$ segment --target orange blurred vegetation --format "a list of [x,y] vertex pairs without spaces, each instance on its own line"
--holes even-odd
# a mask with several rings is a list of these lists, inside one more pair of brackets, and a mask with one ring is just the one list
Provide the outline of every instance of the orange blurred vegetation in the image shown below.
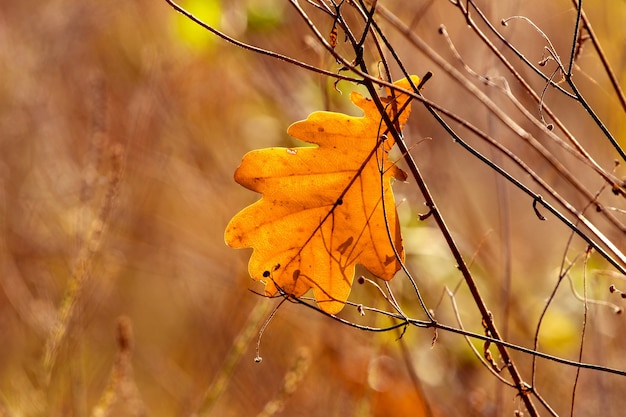
[[[349,328],[301,306],[285,302],[264,332],[260,347],[261,363],[254,363],[257,332],[276,302],[253,293],[264,290],[247,276],[248,251],[233,251],[223,243],[224,228],[233,214],[259,197],[234,183],[232,175],[246,150],[268,146],[293,146],[285,128],[315,110],[351,111],[346,96],[357,87],[339,82],[342,95],[335,92],[331,81],[281,62],[240,50],[205,33],[210,41],[200,42],[180,25],[191,24],[161,1],[25,0],[0,4],[0,301],[0,416],[323,416],[512,415],[520,401],[481,367],[461,337],[442,333],[433,348],[431,331],[368,333]],[[414,110],[408,135],[439,204],[481,283],[496,316],[504,311],[499,283],[507,261],[513,272],[508,328],[511,341],[529,346],[538,315],[554,282],[568,232],[554,220],[538,228],[530,203],[511,192],[509,225],[500,225],[493,173],[458,149],[432,120]],[[285,1],[215,1],[212,15],[224,30],[247,41],[335,71],[338,65],[311,44],[309,31]],[[409,263],[434,309],[445,286],[454,287],[460,279],[439,238],[414,222],[423,205],[410,184],[398,184],[397,193],[407,198],[400,206]],[[444,2],[388,2],[388,6],[407,22],[417,18],[416,30],[445,56],[451,55],[436,31],[442,21],[471,64],[488,73],[492,57],[481,47],[474,47],[462,19]],[[586,361],[623,368],[625,322],[608,309],[594,308]],[[547,28],[556,45],[566,50],[574,10],[569,2],[528,2],[520,7],[509,1],[489,9],[494,18],[525,13]],[[560,299],[542,349],[575,359],[580,336],[581,304],[569,294]],[[608,407],[615,416],[626,407],[625,378],[584,371],[579,394],[591,393],[577,415],[594,415]],[[600,29],[610,57],[625,80],[623,4],[611,12],[590,1],[588,14]],[[569,410],[573,370],[541,360],[538,381],[559,410]],[[624,115],[614,101],[606,100],[607,82],[584,81],[608,126],[624,138]],[[450,80],[434,77],[426,92],[444,106],[462,103],[466,97],[449,94]],[[540,60],[542,39],[518,28],[525,52]],[[419,54],[410,54],[404,63],[417,75],[432,69],[432,63]],[[369,301],[377,291],[358,285],[351,298]],[[584,55],[580,64],[592,77],[601,73],[596,62]],[[594,296],[606,298],[607,277],[594,281]],[[486,121],[490,116],[467,106],[455,110]],[[502,229],[509,231],[512,259],[503,254]],[[603,162],[612,160],[611,152],[588,141]],[[455,325],[451,310],[444,300],[440,317]],[[459,293],[460,310],[473,314],[474,306]],[[363,323],[384,326],[392,323],[368,314]],[[473,315],[466,327],[481,332],[480,317]],[[518,354],[519,364],[526,373],[531,358]],[[576,125],[578,132],[592,134],[590,125]],[[394,32],[400,51],[409,46]],[[347,310],[344,317],[357,320],[358,312]],[[331,20],[320,30],[330,32]]]

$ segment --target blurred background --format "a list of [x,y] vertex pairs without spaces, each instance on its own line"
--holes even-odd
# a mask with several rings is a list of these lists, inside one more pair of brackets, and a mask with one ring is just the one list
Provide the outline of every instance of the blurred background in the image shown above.
[[[197,27],[162,1],[0,1],[0,416],[274,416],[501,416],[524,410],[518,397],[481,365],[462,337],[441,332],[433,345],[433,331],[409,328],[400,339],[401,332],[369,333],[345,326],[300,305],[284,303],[265,330],[255,362],[258,331],[278,301],[257,296],[262,287],[248,278],[246,266],[250,251],[226,248],[222,235],[230,217],[259,197],[237,185],[231,178],[244,153],[255,148],[295,145],[285,132],[288,125],[317,109],[357,113],[347,99],[356,86],[340,81],[337,93],[331,80],[280,61],[240,49]],[[459,147],[416,102],[406,134],[413,153],[498,323],[509,341],[531,348],[537,321],[558,280],[560,267],[582,254],[587,247],[554,218],[539,222],[529,199]],[[626,348],[624,300],[608,291],[610,283],[626,291],[626,281],[599,257],[593,254],[585,267],[579,260],[561,285],[541,329],[540,350],[562,357],[577,360],[582,338],[583,304],[579,299],[585,278],[588,296],[606,304],[589,304],[583,361],[623,369]],[[324,52],[289,3],[277,0],[191,0],[180,3],[201,19],[236,38],[335,72],[340,66]],[[512,111],[507,99],[465,72],[438,30],[443,23],[467,65],[480,74],[506,78],[524,105],[537,117],[537,108],[468,27],[458,10],[449,1],[381,1],[430,46],[507,111]],[[510,147],[580,209],[589,203],[426,56],[382,18],[380,22],[411,74],[436,73],[425,89],[426,96],[473,122]],[[444,287],[455,288],[461,277],[434,224],[416,221],[424,206],[413,182],[396,185],[409,265],[429,306],[443,323],[458,325]],[[570,50],[576,10],[570,1],[478,2],[492,21],[523,14],[542,28],[566,61]],[[609,130],[625,145],[626,118],[590,45],[585,45],[577,62],[576,81]],[[626,84],[626,2],[614,0],[585,2],[586,12],[622,85]],[[619,416],[626,407],[626,378],[600,372],[582,371],[575,403],[577,416]],[[616,153],[578,104],[550,89],[545,98],[602,167],[611,172]],[[576,369],[542,360],[537,362],[536,387],[558,413],[569,414]],[[527,24],[516,21],[505,34],[534,63],[545,57],[543,38]],[[454,297],[466,329],[482,333],[480,316],[463,285]],[[546,145],[595,193],[603,181],[544,138]],[[422,317],[405,277],[393,280],[394,292],[409,314]],[[350,300],[384,309],[373,287],[356,286]],[[390,326],[388,319],[347,309],[341,315],[367,325]],[[469,137],[474,145],[527,182],[527,177],[486,144]],[[599,219],[603,231],[623,250],[626,246],[625,233]],[[602,200],[624,222],[624,202],[607,190]],[[308,8],[322,33],[329,34],[333,20]],[[530,383],[531,357],[513,353],[520,370]],[[522,68],[537,93],[545,83]],[[541,139],[541,133],[526,121],[520,124]],[[340,33],[338,50],[350,56]],[[377,71],[373,52],[367,64]],[[615,175],[626,176],[620,165]]]

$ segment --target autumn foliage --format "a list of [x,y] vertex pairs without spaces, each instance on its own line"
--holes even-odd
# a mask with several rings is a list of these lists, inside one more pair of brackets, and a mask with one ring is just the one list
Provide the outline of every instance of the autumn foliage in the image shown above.
[[[350,100],[365,113],[361,118],[330,112],[313,112],[307,119],[290,125],[288,132],[293,137],[318,146],[310,147],[262,149],[248,153],[235,174],[235,180],[244,187],[262,194],[262,198],[236,215],[226,229],[225,238],[229,245],[236,248],[253,247],[254,251],[249,263],[250,277],[266,283],[266,295],[271,296],[281,292],[292,297],[300,297],[311,289],[320,308],[331,314],[340,312],[349,296],[357,262],[379,278],[389,281],[400,268],[405,258],[394,197],[390,187],[392,178],[406,180],[406,174],[389,159],[388,153],[394,142],[374,101],[353,91]],[[389,118],[401,128],[407,121],[410,111],[409,96],[401,93],[392,94],[388,89],[388,97],[383,100]],[[410,90],[410,83],[405,78],[394,85]],[[415,86],[420,81],[413,76]]]

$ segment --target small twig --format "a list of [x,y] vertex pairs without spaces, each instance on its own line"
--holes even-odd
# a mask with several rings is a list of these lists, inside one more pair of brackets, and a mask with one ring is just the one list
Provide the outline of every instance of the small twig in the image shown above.
[[539,220],[544,221],[546,220],[545,216],[543,216],[540,212],[537,207],[537,203],[543,202],[543,197],[542,199],[541,195],[537,195],[533,201],[533,209],[535,213],[535,214]]
[[570,57],[568,67],[565,73],[565,77],[572,77],[572,69],[574,64],[576,53],[578,46],[578,38],[580,34],[581,21],[582,13],[582,0],[578,0],[578,3],[574,2],[577,12],[575,24],[573,32],[572,43]]
[[[587,265],[592,249],[588,246],[583,263],[583,313],[581,335],[580,345],[578,357],[578,361],[582,362],[587,323],[588,310],[587,295]],[[576,392],[580,375],[580,369],[577,369],[572,389],[571,410],[571,416],[574,417],[574,409],[576,396]]]
[[[490,372],[499,380],[506,385],[510,387],[515,388],[515,384],[512,383],[503,378],[494,368],[491,364],[487,363],[483,355],[480,354],[468,336],[464,336],[465,339],[468,345],[474,354],[489,372]],[[462,321],[458,308],[454,294],[454,292],[450,291],[446,286],[444,290],[447,294],[450,300],[457,323],[457,324],[460,329],[464,329]],[[484,344],[490,343],[489,341],[485,341]]]
[[[574,283],[572,279],[570,274],[568,274],[567,277],[570,285],[570,289],[573,295],[577,300],[587,304],[592,304],[601,306],[611,308],[615,314],[620,314],[623,312],[623,308],[611,302],[603,300],[595,299],[585,299],[585,297],[580,295],[574,287]],[[611,287],[609,287],[609,292],[617,292],[613,285],[614,291],[611,291]],[[621,298],[626,298],[626,296],[625,296]]]
[[[408,324],[420,328],[432,328],[477,339],[484,341],[488,341],[498,346],[502,346],[535,357],[548,360],[568,366],[608,373],[626,377],[626,370],[624,370],[598,365],[578,362],[549,354],[521,346],[507,341],[495,339],[494,337],[461,329],[444,324],[437,321],[433,322],[410,318],[406,319],[397,314],[378,310],[377,312],[400,321],[390,326],[378,327],[361,325],[342,318],[338,316],[327,313],[314,304],[310,304],[305,300],[301,298],[287,298],[287,300],[301,305],[316,311],[321,314],[331,319],[353,328],[364,331],[379,333],[391,331],[405,326]],[[524,384],[523,392],[527,392],[528,387]],[[377,311],[370,308],[369,311]]]
[[[520,59],[538,75],[546,81],[549,81],[548,77],[506,39],[493,25],[478,6],[477,7],[473,0],[468,0],[468,4],[472,6],[480,18],[485,23],[492,33]],[[499,59],[523,86],[530,88],[523,78],[513,67],[510,63],[499,50],[486,36],[471,18],[468,23],[472,29]],[[571,98],[575,98],[575,96],[556,83],[552,82],[551,86],[555,88],[562,93]],[[470,12],[466,11],[460,2],[457,5],[465,16]],[[502,20],[500,24],[506,25]]]
[[622,299],[626,299],[626,292],[620,290],[613,284],[612,283],[609,287],[609,291],[611,294],[615,294],[619,295]]
[[[626,96],[619,82],[597,37],[582,7],[579,7],[583,25],[599,57],[604,69],[610,80],[612,86],[624,111],[626,112]],[[578,0],[572,0],[573,4],[578,8]]]
[[591,107],[576,86],[571,77],[566,77],[566,80],[572,90],[577,97],[579,102],[597,125],[616,151],[622,160],[626,162],[626,152],[601,120],[594,110]]
[[[357,280],[358,283],[361,284],[367,283],[375,287],[382,296],[393,308],[399,314],[405,317],[407,316],[402,310],[399,305],[392,292],[388,282],[386,280],[384,283],[387,293],[374,281],[363,276],[360,276]],[[357,307],[362,316],[364,314],[365,309],[363,305],[358,305]]]
[[269,316],[265,320],[259,331],[257,340],[256,349],[256,355],[253,361],[257,363],[262,363],[262,358],[260,354],[260,346],[262,337],[267,327],[279,309],[288,298],[283,298],[274,308]]
[[[573,239],[573,234],[570,235],[566,244],[565,253],[563,256],[563,260],[557,281],[543,308],[541,313],[538,319],[533,340],[533,347],[536,351],[539,347],[539,335],[543,321],[554,299],[563,279],[574,266],[582,255],[580,254],[566,266],[565,263],[567,251]],[[536,375],[537,358],[533,357],[532,363],[531,380],[531,385],[535,387]]]
[[[563,73],[565,73],[565,70],[563,66],[560,58],[555,48],[550,39],[532,20],[525,16],[512,16],[501,20],[502,26],[507,26],[510,20],[522,20],[529,24],[533,29],[538,32],[548,45],[545,49],[557,64]],[[557,84],[552,81],[551,78],[548,78],[548,83],[553,84]]]

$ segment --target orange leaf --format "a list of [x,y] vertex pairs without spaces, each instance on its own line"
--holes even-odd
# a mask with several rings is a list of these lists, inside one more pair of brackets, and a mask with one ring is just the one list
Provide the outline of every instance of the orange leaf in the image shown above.
[[[388,151],[395,144],[390,134],[384,135],[386,127],[373,101],[353,91],[351,101],[363,110],[364,117],[354,117],[332,112],[313,112],[306,120],[294,123],[287,131],[291,136],[319,146],[315,148],[271,148],[248,152],[235,173],[235,180],[244,187],[262,194],[262,198],[236,215],[228,225],[225,234],[226,243],[234,248],[253,247],[254,251],[249,262],[249,272],[252,278],[265,282],[267,296],[275,295],[280,290],[292,297],[301,297],[311,288],[319,307],[330,314],[340,312],[349,296],[354,276],[355,264],[359,263],[381,279],[390,280],[400,268],[404,253],[394,197],[390,187],[391,178],[406,180],[406,174],[388,160]],[[395,100],[382,98],[392,121],[409,98],[406,94],[396,94]],[[409,104],[397,118],[401,128],[406,122],[411,108]],[[405,78],[394,84],[409,90],[409,82]],[[418,85],[418,77],[412,76],[414,83]]]

